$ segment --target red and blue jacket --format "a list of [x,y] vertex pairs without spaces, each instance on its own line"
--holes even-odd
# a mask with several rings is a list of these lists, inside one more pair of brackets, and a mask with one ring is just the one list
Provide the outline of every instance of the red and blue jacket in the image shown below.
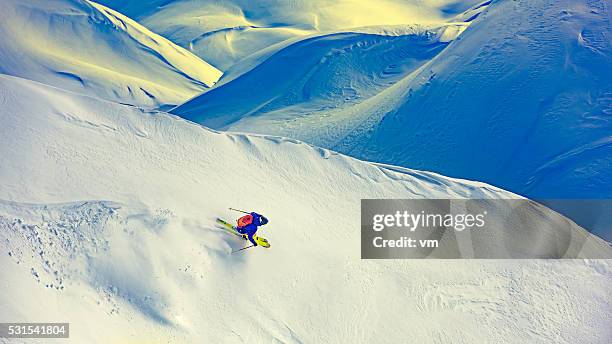
[[261,223],[261,219],[264,218],[262,215],[251,211],[251,213],[242,217],[237,220],[238,226],[234,228],[239,233],[247,236],[249,241],[254,245],[257,246],[257,244],[253,236],[257,231],[259,226],[264,225]]

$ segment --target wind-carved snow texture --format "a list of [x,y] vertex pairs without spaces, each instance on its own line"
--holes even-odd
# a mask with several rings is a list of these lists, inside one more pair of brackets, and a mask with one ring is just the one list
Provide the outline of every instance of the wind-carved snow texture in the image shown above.
[[[437,0],[413,1],[391,0],[376,1],[358,0],[320,0],[298,1],[270,0],[249,1],[235,0],[183,0],[179,1],[137,0],[101,0],[100,2],[137,20],[145,26],[189,50],[225,72],[237,63],[251,55],[287,40],[298,39],[309,35],[320,34],[369,26],[412,25],[436,25],[449,21],[457,21],[456,15],[483,2],[480,0]],[[470,19],[460,17],[461,21]]]
[[[344,136],[347,130],[364,116],[334,114],[334,110],[347,108],[373,96],[391,86],[419,68],[444,48],[447,43],[439,41],[439,33],[428,31],[424,28],[415,27],[401,30],[411,32],[400,35],[386,35],[366,33],[338,33],[305,39],[291,45],[271,56],[254,69],[241,75],[239,79],[225,84],[172,110],[185,118],[214,128],[263,132],[269,127],[269,132],[299,137],[306,127],[322,136],[327,133],[326,141],[336,130]],[[229,103],[227,97],[238,100]],[[282,79],[269,76],[282,75]],[[284,61],[300,61],[295,64]],[[256,84],[258,92],[252,91]]]

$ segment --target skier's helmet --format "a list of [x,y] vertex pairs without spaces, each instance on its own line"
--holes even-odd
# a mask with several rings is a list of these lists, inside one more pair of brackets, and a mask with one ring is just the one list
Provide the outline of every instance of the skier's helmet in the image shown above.
[[260,224],[263,225],[267,224],[268,223],[268,219],[266,217],[262,216],[260,216],[259,219]]

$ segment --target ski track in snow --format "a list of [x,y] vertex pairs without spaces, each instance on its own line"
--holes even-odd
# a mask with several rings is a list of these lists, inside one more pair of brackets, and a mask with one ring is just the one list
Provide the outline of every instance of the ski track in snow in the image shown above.
[[[394,324],[397,337],[379,338],[383,343],[408,336],[420,342],[438,343],[453,342],[515,342],[572,343],[586,339],[591,343],[604,343],[610,333],[605,325],[612,311],[612,305],[607,297],[612,285],[612,266],[606,260],[534,261],[410,261],[371,262],[337,258],[321,263],[315,280],[310,280],[309,270],[284,271],[281,289],[250,296],[245,302],[254,302],[256,306],[241,308],[256,328],[234,329],[237,339],[255,338],[285,342],[334,341],[371,341],[374,334],[363,329],[376,323],[378,331]],[[50,298],[69,299],[84,288],[91,289],[85,301],[96,305],[100,317],[127,317],[132,323],[141,316],[151,321],[143,325],[161,338],[182,328],[173,314],[180,309],[196,317],[203,316],[197,310],[204,304],[231,313],[226,307],[240,307],[231,301],[241,287],[226,284],[251,281],[235,276],[249,269],[247,256],[227,256],[228,247],[240,244],[220,230],[197,219],[181,219],[169,209],[148,210],[141,206],[132,207],[110,202],[89,201],[62,205],[36,205],[0,202],[0,238],[4,256],[8,255],[10,262],[30,270],[30,283],[49,289]],[[324,289],[327,284],[316,280],[338,271],[336,287],[350,294],[350,299]],[[332,328],[309,324],[310,312],[317,312]],[[300,312],[305,317],[295,324],[278,312]],[[192,302],[201,304],[189,304],[171,292],[176,288]],[[306,301],[310,306],[292,311],[292,303]],[[223,338],[204,330],[205,337],[213,340]],[[75,320],[72,327],[78,336],[82,324]],[[330,320],[338,312],[348,315],[339,321]],[[211,296],[225,301],[210,301]],[[304,284],[314,289],[305,291]],[[401,315],[399,320],[388,315]],[[25,301],[24,307],[33,307]]]
[[[484,260],[370,261],[359,258],[359,198],[515,198],[510,193],[482,183],[451,179],[432,173],[366,163],[292,139],[215,132],[164,113],[146,111],[78,95],[17,78],[0,76],[0,101],[2,107],[0,189],[0,285],[5,292],[0,293],[0,321],[70,321],[72,343],[123,342],[134,338],[155,342],[373,342],[396,342],[408,339],[423,343],[464,342],[606,343],[610,336],[608,325],[611,314],[612,268],[607,260],[523,261]],[[245,243],[215,227],[214,217],[235,218],[229,206],[255,205],[272,220],[261,232],[273,244],[270,250],[256,248],[240,255],[227,254]]]
[[[0,322],[28,321],[71,322],[71,343],[188,342],[376,343],[609,343],[612,336],[612,260],[360,260],[359,251],[359,198],[518,198],[513,194],[484,183],[445,177],[435,173],[360,161],[329,150],[303,143],[296,138],[366,157],[378,156],[380,148],[389,153],[385,161],[417,160],[403,153],[417,142],[408,141],[396,131],[385,132],[392,140],[385,147],[376,126],[394,121],[405,130],[413,121],[397,112],[417,93],[434,87],[447,76],[442,71],[463,55],[449,48],[460,47],[465,36],[455,39],[471,22],[481,23],[493,15],[485,9],[503,5],[514,14],[526,9],[536,14],[485,32],[493,38],[477,50],[470,63],[481,69],[459,70],[466,78],[446,85],[448,103],[462,97],[461,88],[484,73],[497,81],[504,79],[508,62],[495,58],[497,53],[511,53],[515,41],[541,53],[542,70],[529,70],[524,80],[534,80],[556,62],[557,51],[537,48],[556,44],[558,32],[545,22],[551,13],[569,24],[577,44],[589,54],[567,54],[564,70],[579,75],[586,56],[610,57],[608,3],[592,0],[585,3],[529,1],[422,1],[428,23],[377,27],[379,18],[405,21],[414,14],[391,0],[359,17],[359,3],[331,2],[312,2],[303,9],[298,2],[265,3],[274,13],[262,12],[271,19],[287,10],[286,22],[265,22],[259,8],[239,7],[236,1],[107,1],[159,29],[201,56],[206,53],[229,70],[216,86],[177,109],[192,109],[191,115],[236,130],[254,129],[267,135],[217,132],[165,113],[120,105],[0,73]],[[48,54],[34,62],[49,70],[45,77],[5,52],[17,48],[0,43],[0,70],[108,99],[147,105],[172,102],[214,83],[221,72],[123,16],[93,2],[39,2],[28,0],[26,4],[44,4],[56,12],[49,21],[50,29],[88,15],[87,30],[116,33],[105,38],[127,37],[126,51],[138,50],[137,64],[148,61],[138,77],[86,63],[60,64],[72,50],[47,52],[42,45],[30,49]],[[228,253],[245,243],[216,227],[215,217],[234,218],[227,206],[255,208],[272,219],[260,232],[273,244],[270,250],[255,248],[234,256]],[[596,154],[610,146],[606,137],[562,149],[538,165],[527,186],[554,179],[560,168],[587,158],[594,164],[581,167],[576,173],[593,174],[606,158]],[[604,90],[584,98],[599,110],[582,114],[580,128],[604,129],[612,112],[611,91]],[[338,33],[333,13],[356,14],[355,27]],[[538,104],[542,111],[571,103],[569,96],[541,98]],[[174,81],[169,89],[155,86],[159,64],[168,72],[160,79]],[[542,119],[530,118],[524,132],[525,140],[537,131]],[[503,111],[489,118],[495,132],[503,133]],[[414,140],[423,138],[434,128],[421,121]],[[560,220],[535,209],[533,214],[545,224]],[[45,343],[49,340],[0,339],[0,343]],[[0,32],[14,32],[13,19],[5,16]],[[447,147],[425,155],[442,163]],[[518,95],[528,83],[515,83],[505,91]],[[507,155],[492,167],[513,170]],[[451,128],[443,126],[440,143],[451,142]],[[513,105],[512,98],[501,98],[495,108]],[[279,66],[297,56],[303,64]],[[612,248],[597,239],[592,245],[603,250]],[[584,230],[574,225],[569,235],[584,235]],[[217,19],[205,5],[224,11]],[[102,54],[110,40],[91,49]],[[133,73],[135,65],[123,60],[119,63]],[[42,29],[40,20],[23,32]],[[521,157],[524,149],[514,149],[510,157]],[[191,5],[207,11],[186,11]],[[474,97],[483,89],[469,89]]]

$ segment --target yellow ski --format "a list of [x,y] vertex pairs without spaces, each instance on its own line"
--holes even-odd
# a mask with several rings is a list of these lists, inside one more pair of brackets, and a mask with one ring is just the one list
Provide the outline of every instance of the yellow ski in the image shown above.
[[[217,218],[217,222],[222,225],[224,229],[225,229],[229,232],[246,240],[248,240],[247,236],[241,234],[237,232],[234,226],[233,226],[229,223],[219,218]],[[270,244],[267,239],[264,238],[254,234],[253,238],[258,245],[263,247],[265,248],[269,248]]]

